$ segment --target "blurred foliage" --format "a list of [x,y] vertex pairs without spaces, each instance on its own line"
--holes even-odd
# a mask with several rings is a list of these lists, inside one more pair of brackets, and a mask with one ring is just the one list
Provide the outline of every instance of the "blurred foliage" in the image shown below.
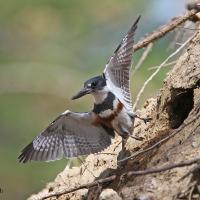
[[[155,28],[164,23],[170,18],[179,14],[183,8],[183,2],[179,0],[174,1],[152,0],[150,4],[144,0],[138,1],[134,0],[130,1],[112,0],[107,1],[77,0],[45,0],[41,1],[29,0],[8,0],[0,2],[0,114],[0,133],[1,137],[0,144],[0,155],[1,159],[0,178],[0,186],[3,190],[3,194],[0,194],[0,199],[24,199],[32,193],[36,192],[44,186],[46,182],[53,180],[56,174],[62,170],[67,165],[67,159],[62,159],[61,161],[46,163],[32,163],[25,165],[18,163],[17,158],[22,148],[29,142],[53,119],[60,113],[67,109],[78,111],[84,111],[92,108],[92,99],[88,97],[72,102],[70,98],[82,85],[84,80],[90,77],[102,72],[104,66],[128,28],[140,13],[142,16],[136,35],[136,41]],[[172,37],[169,34],[166,38],[158,42],[154,46],[152,51],[140,70],[135,75],[132,82],[133,96],[135,97],[145,79],[152,73],[148,68],[159,64],[171,52],[166,50]],[[140,103],[141,106],[145,99],[155,95],[157,90],[162,86],[163,79],[169,68],[165,68],[152,82],[145,91]],[[166,3],[173,5],[170,13],[167,11],[161,14]],[[135,52],[134,59],[136,63],[143,51]],[[157,17],[160,12],[162,19]]]

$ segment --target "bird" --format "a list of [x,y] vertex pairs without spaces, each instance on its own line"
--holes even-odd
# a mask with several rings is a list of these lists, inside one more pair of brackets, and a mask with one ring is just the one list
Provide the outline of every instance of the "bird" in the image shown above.
[[94,104],[93,109],[89,112],[74,112],[67,110],[61,114],[27,146],[22,151],[18,158],[20,163],[26,163],[32,161],[53,161],[58,160],[64,157],[72,158],[97,153],[102,151],[111,145],[112,138],[114,138],[116,133],[122,137],[122,149],[125,148],[126,141],[132,133],[134,128],[134,121],[137,116],[133,111],[132,106],[132,99],[130,89],[130,78],[132,62],[134,37],[140,18],[140,15],[130,28],[114,52],[113,56],[108,61],[102,74],[94,77],[84,82],[84,87],[76,94],[71,98],[74,100],[89,94],[93,96],[94,100]]

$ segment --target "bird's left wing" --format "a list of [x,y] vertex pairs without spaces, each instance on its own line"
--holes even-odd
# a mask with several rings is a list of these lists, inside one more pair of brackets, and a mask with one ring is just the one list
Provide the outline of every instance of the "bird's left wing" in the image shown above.
[[140,18],[140,16],[139,16],[130,29],[125,37],[124,37],[122,41],[115,51],[114,54],[109,61],[106,66],[104,72],[108,88],[113,92],[124,105],[127,110],[130,111],[132,110],[132,103],[130,89],[130,77],[131,63],[133,52],[133,45],[134,41],[133,37],[136,29],[137,29],[137,24]]
[[100,125],[93,125],[94,118],[93,113],[75,113],[70,111],[66,111],[58,117],[38,136],[27,146],[23,149],[21,155],[18,157],[19,161],[25,163],[32,160],[39,161],[51,161],[61,159],[63,156],[68,158],[100,152],[111,144],[111,139],[114,135],[113,130]]

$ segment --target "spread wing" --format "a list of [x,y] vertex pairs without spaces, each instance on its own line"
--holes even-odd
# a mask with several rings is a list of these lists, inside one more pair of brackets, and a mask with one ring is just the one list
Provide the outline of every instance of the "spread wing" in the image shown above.
[[111,58],[107,64],[105,68],[104,73],[107,83],[107,85],[112,92],[117,96],[119,100],[123,103],[127,110],[132,110],[132,103],[130,89],[130,77],[131,63],[133,52],[133,45],[134,41],[133,37],[136,29],[137,29],[137,24],[140,18],[140,16],[139,16],[128,32],[126,36],[125,36],[120,44],[115,51],[113,56]]
[[92,113],[75,113],[68,111],[66,111],[58,117],[38,136],[27,146],[23,149],[21,155],[18,157],[19,161],[25,163],[32,160],[39,161],[51,161],[60,159],[64,156],[69,158],[78,156],[83,155],[100,152],[111,144],[111,139],[114,135],[113,130],[104,127],[99,125],[99,126],[92,125],[93,119]]

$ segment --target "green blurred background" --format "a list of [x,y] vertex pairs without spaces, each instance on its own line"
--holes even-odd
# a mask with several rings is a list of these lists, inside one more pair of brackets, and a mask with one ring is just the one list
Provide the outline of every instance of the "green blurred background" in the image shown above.
[[[136,35],[136,41],[162,24],[166,23],[169,19],[184,12],[185,1],[181,0],[153,0],[149,1],[143,0],[138,1],[134,0],[110,0],[99,1],[87,0],[83,1],[77,0],[7,0],[0,2],[0,134],[1,138],[0,143],[0,188],[4,191],[0,195],[0,199],[25,199],[31,194],[39,191],[49,181],[53,180],[57,174],[64,169],[67,163],[66,158],[60,161],[47,163],[29,163],[25,165],[18,163],[17,158],[22,148],[26,145],[60,113],[67,109],[75,111],[86,111],[92,108],[92,100],[89,96],[73,102],[69,99],[76,91],[82,87],[83,81],[102,72],[105,64],[128,29],[138,15],[142,15]],[[144,81],[152,72],[148,68],[159,64],[171,51],[168,47],[174,34],[170,34],[162,40],[156,43],[148,58],[133,78],[132,85],[133,98],[137,94]],[[169,69],[165,67],[146,89],[139,105],[141,106],[146,98],[154,96],[163,83],[163,79]],[[142,51],[137,51],[133,57],[136,64]]]

